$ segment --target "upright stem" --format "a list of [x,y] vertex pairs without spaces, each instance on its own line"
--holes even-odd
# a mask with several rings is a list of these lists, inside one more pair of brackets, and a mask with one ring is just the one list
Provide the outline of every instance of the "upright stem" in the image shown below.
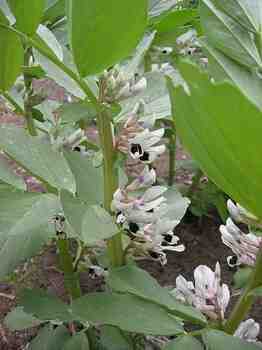
[[256,260],[256,264],[252,274],[250,278],[249,282],[230,315],[229,318],[225,324],[224,328],[227,333],[232,334],[235,332],[239,325],[244,319],[249,311],[254,301],[254,297],[249,293],[254,289],[262,285],[262,248],[261,248]]
[[[114,194],[118,187],[118,173],[117,168],[115,164],[116,160],[116,152],[114,148],[113,133],[110,113],[105,109],[105,108],[101,108],[97,118],[101,146],[103,153],[103,160],[104,182],[104,209],[111,213],[111,204]],[[120,266],[124,264],[124,254],[122,244],[122,240],[121,233],[118,233],[114,236],[108,240],[108,252],[111,263],[111,265],[115,267]],[[100,94],[99,99],[102,104],[103,98],[103,79],[100,84]]]
[[[32,93],[32,78],[28,74],[24,73],[24,79],[26,95],[24,103],[24,113],[27,123],[28,130],[31,136],[35,136],[37,135],[37,131],[34,122],[32,111],[31,99]],[[25,67],[28,67],[30,64],[31,52],[32,50],[25,45],[24,64]]]
[[70,254],[69,240],[67,238],[63,237],[59,237],[57,241],[57,243],[59,251],[59,255],[60,265],[63,271],[64,275],[64,279],[65,287],[71,298],[74,299],[79,298],[81,295],[81,291],[78,277],[74,271],[73,260],[72,256]]

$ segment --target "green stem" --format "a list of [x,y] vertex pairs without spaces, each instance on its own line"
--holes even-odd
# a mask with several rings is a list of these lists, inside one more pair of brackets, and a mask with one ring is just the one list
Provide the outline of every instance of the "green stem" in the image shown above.
[[260,55],[261,61],[262,59],[262,26],[260,29],[260,32],[256,33],[255,36],[255,43],[257,48]]
[[1,95],[14,107],[16,112],[21,115],[24,115],[24,110],[22,108],[13,98],[8,92],[1,92]]
[[[24,74],[24,82],[25,86],[26,96],[24,103],[24,115],[26,119],[27,123],[27,127],[29,132],[31,136],[37,136],[37,132],[34,121],[33,117],[31,101],[31,96],[33,95],[32,86],[32,77],[25,73]],[[32,52],[31,48],[26,47],[25,43],[24,64],[25,67],[29,67],[30,63],[30,59],[32,54]]]
[[258,287],[262,285],[262,248],[257,257],[255,266],[252,274],[250,278],[249,282],[230,315],[229,318],[225,324],[224,329],[227,333],[232,334],[235,332],[239,325],[244,319],[249,311],[255,299],[250,293],[253,289]]
[[173,134],[170,136],[169,141],[169,172],[168,185],[171,186],[174,184],[175,178],[176,157],[176,130],[174,126],[173,130]]
[[202,176],[203,176],[203,173],[201,169],[199,168],[196,172],[192,180],[192,183],[188,190],[187,195],[187,197],[191,198],[198,186]]
[[[118,187],[118,170],[115,163],[117,158],[116,152],[114,148],[113,134],[112,129],[111,117],[107,109],[102,109],[98,114],[97,120],[101,146],[103,154],[104,187],[104,209],[111,213],[111,204],[114,194]],[[121,231],[108,240],[108,252],[111,263],[113,267],[124,265],[124,253],[122,245],[122,236]],[[100,83],[100,101],[103,102],[103,79]]]
[[79,298],[81,295],[81,291],[78,277],[75,271],[74,271],[72,255],[71,257],[70,253],[69,240],[66,238],[61,238],[59,237],[57,241],[59,252],[60,267],[62,268],[64,275],[64,279],[65,287],[71,298],[74,299]]

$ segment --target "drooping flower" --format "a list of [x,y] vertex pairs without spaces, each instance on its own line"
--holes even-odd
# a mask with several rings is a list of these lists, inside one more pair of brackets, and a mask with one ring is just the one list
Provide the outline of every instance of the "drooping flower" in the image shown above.
[[256,216],[249,212],[239,204],[237,202],[236,204],[231,200],[229,199],[227,202],[227,207],[230,215],[236,222],[243,223],[249,225],[254,226],[258,228],[262,228],[262,223]]
[[181,275],[178,276],[176,280],[176,287],[172,293],[179,300],[195,307],[205,314],[211,319],[215,320],[217,319],[224,320],[224,315],[230,299],[230,292],[228,286],[225,284],[221,284],[221,272],[220,265],[217,261],[216,267],[214,273],[208,266],[202,265],[198,266],[194,271],[194,282],[188,281]]
[[235,331],[234,336],[238,337],[248,342],[256,342],[257,340],[257,338],[260,332],[260,325],[252,319],[248,319],[247,321],[241,322],[237,330]]
[[[254,234],[250,232],[250,233],[246,234],[239,229],[234,223],[230,217],[225,224],[227,225],[221,225],[220,230],[222,237],[222,242],[226,245],[232,250],[236,257],[236,261],[234,265],[242,265],[240,264],[252,266],[256,263],[256,257],[259,250],[262,245],[262,237],[259,237]],[[229,257],[228,260],[229,264],[232,265],[231,261],[233,257]]]

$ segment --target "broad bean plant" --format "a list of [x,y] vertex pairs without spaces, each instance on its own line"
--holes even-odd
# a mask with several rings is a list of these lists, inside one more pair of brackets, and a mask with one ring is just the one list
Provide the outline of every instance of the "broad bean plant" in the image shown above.
[[[41,289],[26,289],[19,292],[18,306],[5,317],[5,323],[12,331],[38,326],[39,332],[28,347],[33,350],[102,349],[106,350],[143,349],[218,349],[256,350],[262,348],[257,339],[260,329],[259,323],[247,316],[255,300],[262,296],[262,186],[261,181],[262,81],[262,4],[260,0],[209,0],[193,1],[159,0],[48,0],[1,0],[0,5],[0,94],[21,118],[24,127],[0,125],[0,279],[6,278],[50,244],[55,245],[67,295],[67,302]],[[162,265],[168,264],[168,253],[178,255],[187,248],[174,232],[191,202],[181,194],[175,184],[177,134],[200,166],[200,177],[204,172],[217,187],[231,198],[227,204],[229,218],[220,228],[221,241],[233,251],[227,260],[229,266],[238,267],[236,277],[242,280],[239,299],[230,313],[229,308],[233,289],[224,283],[219,261],[215,266],[195,266],[193,281],[189,281],[182,275],[176,276],[176,284],[172,290],[160,286],[151,275],[139,267],[139,260],[153,260]],[[104,277],[105,291],[82,294],[79,276],[82,271],[88,271],[91,278]],[[62,100],[51,100],[38,81],[49,78],[65,90]],[[155,161],[165,153],[169,153],[169,173],[167,182],[157,176]],[[14,161],[27,177],[26,184],[9,166],[7,159]],[[225,217],[225,207],[220,200],[220,207]]]

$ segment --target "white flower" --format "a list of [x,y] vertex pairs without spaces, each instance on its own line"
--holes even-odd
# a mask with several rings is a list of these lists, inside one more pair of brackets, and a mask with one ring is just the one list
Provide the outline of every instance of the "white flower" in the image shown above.
[[145,167],[141,174],[129,185],[126,188],[127,191],[135,191],[139,190],[143,188],[152,186],[156,181],[156,173],[154,169],[150,169],[148,168],[150,167],[146,166]]
[[140,133],[139,133],[133,138],[129,140],[129,153],[133,159],[138,159],[146,163],[150,163],[154,161],[158,156],[165,152],[165,145],[157,145],[160,141],[164,135],[165,130],[163,128],[151,132],[149,129],[146,129]]
[[220,265],[217,261],[215,272],[212,271],[208,266],[202,265],[198,266],[194,271],[194,279],[195,283],[186,280],[183,276],[179,275],[176,280],[176,287],[172,293],[174,294],[176,298],[197,308],[212,319],[224,319],[224,314],[230,299],[230,292],[228,287],[225,283],[221,285],[221,272]]
[[237,257],[236,265],[240,265],[242,264],[252,266],[254,265],[256,260],[256,256],[262,244],[262,237],[259,237],[251,233],[246,234],[239,229],[230,218],[226,221],[226,225],[221,225],[220,228],[223,243],[229,247]]
[[229,199],[227,202],[227,207],[231,217],[237,222],[242,223],[244,223],[248,225],[252,225],[256,227],[262,228],[262,224],[256,216],[249,212],[239,204],[237,202],[235,205],[233,201]]
[[249,342],[256,342],[260,331],[260,325],[252,319],[248,319],[240,324],[237,330],[235,331],[234,336],[238,337]]

